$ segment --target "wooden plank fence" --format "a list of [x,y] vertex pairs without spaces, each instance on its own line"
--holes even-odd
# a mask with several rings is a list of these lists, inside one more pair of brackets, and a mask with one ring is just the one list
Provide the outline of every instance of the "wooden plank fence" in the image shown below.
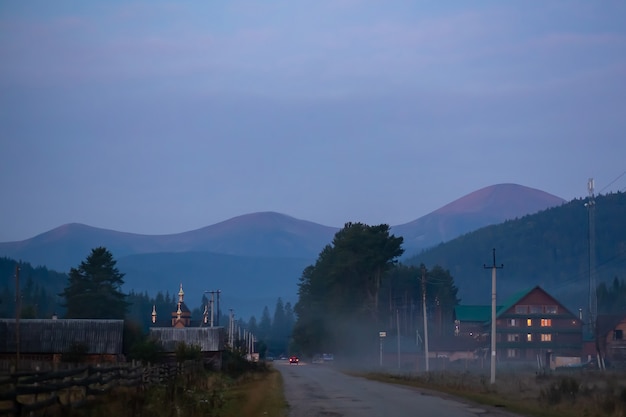
[[15,372],[8,374],[0,375],[0,416],[13,416],[17,417],[34,415],[33,412],[44,410],[48,407],[58,405],[71,408],[80,408],[98,396],[109,392],[116,387],[145,387],[150,385],[166,383],[178,375],[192,372],[197,369],[197,365],[188,363],[171,363],[145,366],[130,364],[107,366],[88,366],[70,370],[39,372]]

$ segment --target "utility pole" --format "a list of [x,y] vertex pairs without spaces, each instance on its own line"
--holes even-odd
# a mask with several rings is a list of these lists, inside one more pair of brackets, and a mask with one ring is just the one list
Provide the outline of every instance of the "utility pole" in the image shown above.
[[400,330],[399,311],[400,310],[396,309],[396,317],[397,337],[397,364],[399,370],[401,367],[401,351]]
[[589,178],[588,183],[589,200],[585,205],[588,209],[589,235],[588,235],[589,277],[589,332],[590,336],[595,337],[595,327],[597,315],[597,297],[596,290],[595,267],[595,209],[594,186],[594,182],[593,178]]
[[229,344],[232,350],[233,348],[234,350],[234,329],[235,331],[234,314],[233,309],[230,309],[229,331]]
[[426,372],[429,372],[429,356],[428,333],[427,315],[426,300],[426,269],[424,265],[422,265],[421,287],[422,291],[422,304],[423,308],[424,330],[424,334],[425,356],[425,368]]
[[220,315],[221,315],[220,306],[220,296],[221,290],[218,289],[217,292],[217,318],[216,323],[217,327],[219,327]]
[[485,270],[486,269],[492,268],[492,292],[491,296],[492,300],[491,325],[491,384],[495,384],[496,364],[496,269],[503,269],[503,264],[497,267],[496,264],[495,247],[493,250],[493,265],[490,267],[484,265]]
[[16,297],[16,301],[15,305],[16,311],[15,321],[16,325],[16,330],[15,334],[16,340],[16,371],[20,370],[19,369],[20,363],[20,327],[21,305],[21,295],[19,277],[20,269],[19,264],[16,263],[15,270],[15,279]]
[[215,317],[214,310],[214,303],[215,305],[214,295],[220,291],[204,291],[205,295],[207,293],[211,294],[211,297],[209,301],[210,309],[210,328],[214,327],[214,315]]

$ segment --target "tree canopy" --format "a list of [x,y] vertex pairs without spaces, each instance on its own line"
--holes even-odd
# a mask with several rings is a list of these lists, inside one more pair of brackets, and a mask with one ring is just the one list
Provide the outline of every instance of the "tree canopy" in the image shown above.
[[65,299],[66,318],[116,319],[124,319],[128,306],[126,296],[121,290],[124,274],[119,272],[112,254],[105,247],[96,247],[91,253],[77,268],[70,268],[68,283],[63,292],[58,294]]
[[369,226],[361,223],[346,223],[343,229],[336,233],[331,245],[327,245],[321,252],[315,264],[304,269],[299,285],[299,300],[294,308],[298,317],[293,334],[296,344],[309,353],[335,350],[346,343],[352,343],[353,333],[364,324],[379,323],[381,318],[379,306],[381,285],[384,275],[395,263],[397,258],[403,253],[402,244],[403,238],[390,235],[388,225]]

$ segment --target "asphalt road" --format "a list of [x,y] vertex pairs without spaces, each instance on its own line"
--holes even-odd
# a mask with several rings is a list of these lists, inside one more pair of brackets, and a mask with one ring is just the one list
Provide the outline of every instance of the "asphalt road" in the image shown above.
[[298,365],[291,365],[286,361],[275,361],[274,366],[283,376],[285,397],[289,405],[289,417],[405,417],[409,416],[430,417],[493,417],[516,416],[501,409],[475,405],[453,398],[420,389],[371,381],[363,378],[350,376],[340,372],[328,364],[313,364],[302,362]]

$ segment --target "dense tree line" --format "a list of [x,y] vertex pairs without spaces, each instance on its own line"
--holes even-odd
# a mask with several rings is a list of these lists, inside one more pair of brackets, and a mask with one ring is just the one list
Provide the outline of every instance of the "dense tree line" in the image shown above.
[[403,253],[402,238],[390,234],[388,225],[369,226],[361,223],[346,223],[343,229],[336,233],[333,241],[322,250],[315,264],[305,268],[300,279],[297,303],[295,309],[297,316],[293,337],[297,349],[306,354],[355,351],[365,349],[378,334],[379,330],[385,329],[390,316],[397,315],[392,311],[401,307],[406,310],[414,299],[414,291],[404,292],[402,282],[415,271],[396,269],[396,280],[390,279],[398,258]]
[[0,317],[14,317],[16,304],[15,282],[16,274],[16,266],[19,267],[21,316],[25,318],[34,318],[51,317],[54,313],[59,314],[65,313],[60,304],[60,299],[57,294],[63,287],[67,279],[67,275],[41,267],[34,267],[25,262],[20,262],[4,257],[0,260]]
[[282,299],[278,298],[275,306],[273,315],[270,314],[270,310],[266,305],[263,310],[259,321],[254,315],[245,324],[242,320],[239,326],[253,333],[257,341],[256,348],[261,357],[276,357],[282,355],[287,355],[291,350],[292,333],[295,322],[295,314],[291,302],[283,303]]

